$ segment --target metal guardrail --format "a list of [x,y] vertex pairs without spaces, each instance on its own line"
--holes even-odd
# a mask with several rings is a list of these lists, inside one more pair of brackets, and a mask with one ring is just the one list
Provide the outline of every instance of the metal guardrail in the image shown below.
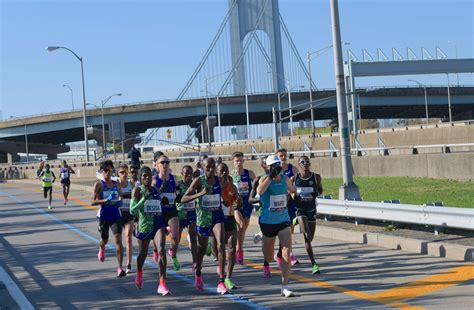
[[337,200],[317,198],[317,205],[318,214],[356,218],[414,224],[421,225],[426,225],[441,228],[453,228],[474,231],[474,209],[464,208],[451,208],[421,205],[398,204],[360,201]]

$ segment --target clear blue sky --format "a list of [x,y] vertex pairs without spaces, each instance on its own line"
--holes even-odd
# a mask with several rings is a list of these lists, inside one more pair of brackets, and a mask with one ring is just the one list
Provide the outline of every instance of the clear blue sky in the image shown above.
[[[112,104],[175,98],[188,80],[213,38],[228,9],[228,1],[222,0],[67,0],[0,0],[1,4],[1,107],[4,120],[11,115],[20,116],[66,110],[71,108],[70,92],[61,86],[66,83],[73,88],[76,108],[81,102],[79,61],[65,51],[46,52],[47,45],[67,46],[84,58],[87,101],[97,104],[108,95],[120,92],[124,95],[111,100]],[[474,17],[474,1],[460,0],[339,0],[343,41],[351,43],[350,48],[361,56],[361,48],[367,48],[374,56],[376,48],[381,48],[389,55],[392,46],[402,51],[411,46],[418,54],[422,45],[434,53],[435,46],[439,46],[450,56],[454,57],[456,45],[459,58],[473,57]],[[313,51],[331,44],[329,0],[279,0],[280,11],[303,58],[308,50]],[[331,53],[314,60],[314,78],[319,87],[331,88],[335,86]],[[387,85],[408,84],[407,77],[377,79],[360,79],[359,85]],[[421,83],[445,84],[446,76],[416,76]],[[461,75],[461,83],[473,84],[473,75]]]

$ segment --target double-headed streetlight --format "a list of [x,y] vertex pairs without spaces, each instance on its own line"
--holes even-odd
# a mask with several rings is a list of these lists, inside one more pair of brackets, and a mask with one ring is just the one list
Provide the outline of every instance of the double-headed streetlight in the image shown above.
[[293,135],[293,127],[292,116],[293,118],[292,110],[291,91],[297,88],[305,88],[303,87],[305,86],[301,85],[290,87],[290,82],[285,77],[285,81],[287,81],[287,90],[278,94],[278,99],[279,121],[279,125],[280,135],[282,135],[282,126],[281,117],[282,119],[281,110],[281,99],[287,92],[288,96],[289,111],[290,119],[290,132],[292,137]]
[[88,137],[87,133],[86,114],[86,103],[85,90],[84,77],[83,62],[83,58],[79,56],[73,51],[70,49],[66,47],[56,46],[48,46],[47,49],[48,52],[52,52],[59,49],[64,49],[68,51],[74,55],[80,62],[81,66],[82,90],[83,104],[83,118],[84,140],[86,151],[86,161],[88,164],[89,160],[89,152]]
[[24,126],[25,145],[26,157],[26,162],[29,163],[29,153],[28,144],[27,131],[27,127],[25,119],[21,117],[14,116],[10,116],[11,119],[17,119],[21,121]]
[[[210,81],[220,76],[230,72],[232,70],[227,70],[227,71],[219,73],[209,77],[205,77],[204,80],[205,84],[205,88],[204,93],[205,91],[206,116],[207,122],[206,120],[208,139],[209,147],[210,149],[211,143],[211,139],[209,119],[209,96],[208,85],[209,81]],[[221,135],[220,130],[221,130],[220,117],[220,111],[219,100],[218,93],[216,97],[218,113],[218,118],[219,136]],[[203,143],[204,141],[204,135],[203,137]],[[219,141],[220,139],[222,137],[219,137]]]
[[418,84],[418,86],[423,88],[424,89],[424,93],[425,109],[426,121],[426,125],[430,124],[429,123],[428,105],[427,98],[427,90],[425,85],[415,80],[411,79],[410,79],[407,81],[413,82],[417,84]]
[[103,100],[101,102],[101,106],[99,107],[96,105],[91,103],[87,103],[87,105],[90,105],[101,109],[101,113],[102,131],[102,136],[103,152],[105,155],[106,151],[106,147],[105,132],[104,113],[104,107],[106,104],[112,97],[117,96],[122,96],[122,94],[121,93],[117,93],[109,96]]
[[74,105],[73,92],[72,88],[68,85],[67,84],[63,84],[63,87],[65,87],[69,89],[71,94],[71,100],[72,106],[72,110],[74,110]]

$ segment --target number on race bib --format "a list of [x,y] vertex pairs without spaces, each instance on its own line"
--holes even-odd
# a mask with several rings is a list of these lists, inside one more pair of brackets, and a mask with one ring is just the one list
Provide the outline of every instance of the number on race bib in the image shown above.
[[52,178],[50,177],[46,177],[42,180],[44,180],[44,182],[51,182]]
[[162,201],[153,199],[154,200],[146,200],[144,206],[144,211],[146,215],[155,215],[153,216],[161,215],[162,213],[161,202]]
[[113,194],[113,200],[110,202],[114,203],[117,202],[119,197],[118,196],[118,191],[112,190],[107,190],[103,191],[103,196],[105,200],[110,194]]
[[163,206],[163,207],[168,208],[172,208],[174,206],[175,202],[175,197],[176,197],[175,193],[161,193],[162,198],[163,197],[166,197],[168,200],[168,204],[164,205]]
[[297,194],[303,202],[304,201],[312,201],[314,200],[312,194],[314,190],[314,188],[312,187],[298,187],[297,190]]
[[131,199],[122,199],[122,203],[121,210],[125,211],[129,211]]
[[195,201],[190,201],[192,202],[189,202],[182,204],[182,210],[185,211],[191,211],[195,210]]
[[67,172],[61,172],[61,179],[65,179],[69,178],[69,173]]
[[215,194],[213,195],[206,195],[202,197],[202,206],[204,210],[209,211],[215,211],[221,209],[220,196],[219,194]]
[[223,203],[222,202],[221,207],[222,208],[224,215],[228,216],[226,215],[231,215],[230,212],[230,207],[228,207]]
[[287,207],[287,195],[285,194],[281,194],[283,195],[271,195],[270,198],[270,210],[273,211],[281,211],[286,209]]

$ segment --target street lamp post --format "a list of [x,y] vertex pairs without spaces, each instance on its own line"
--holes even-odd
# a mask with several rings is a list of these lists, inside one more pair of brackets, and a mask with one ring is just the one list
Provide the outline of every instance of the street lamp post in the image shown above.
[[[206,94],[205,100],[206,106],[207,128],[208,138],[209,148],[211,148],[210,123],[209,125],[209,98],[208,83],[209,81],[222,75],[230,72],[232,70],[227,70],[227,71],[216,74],[210,77],[206,77],[204,78],[205,84],[205,96]],[[219,92],[216,96],[216,100],[218,117],[219,137],[219,141],[221,141],[221,132],[220,115],[219,94]],[[204,141],[204,135],[203,137],[203,143]]]
[[67,84],[63,84],[63,87],[65,87],[69,89],[71,94],[71,100],[72,106],[72,110],[74,110],[74,103],[73,92],[72,88],[68,85]]
[[415,83],[419,85],[417,86],[423,87],[424,91],[425,110],[426,120],[426,125],[430,124],[429,123],[428,105],[427,98],[427,91],[426,86],[415,80],[411,79],[407,80]]
[[74,55],[80,62],[81,66],[81,74],[82,86],[83,108],[83,121],[84,139],[86,151],[86,163],[89,163],[89,152],[88,137],[87,133],[86,114],[86,101],[85,90],[84,77],[83,62],[83,58],[78,56],[75,52],[70,49],[66,47],[54,46],[48,46],[47,49],[48,52],[52,52],[58,49],[64,49],[68,51]]
[[10,118],[12,118],[17,119],[21,121],[24,127],[25,145],[26,157],[26,161],[28,165],[29,162],[29,155],[28,142],[27,131],[27,127],[26,122],[24,118],[14,116],[10,116]]
[[449,75],[450,74],[446,73],[447,79],[447,86],[448,102],[449,122],[452,123],[452,112],[451,103],[450,86],[450,82]]

